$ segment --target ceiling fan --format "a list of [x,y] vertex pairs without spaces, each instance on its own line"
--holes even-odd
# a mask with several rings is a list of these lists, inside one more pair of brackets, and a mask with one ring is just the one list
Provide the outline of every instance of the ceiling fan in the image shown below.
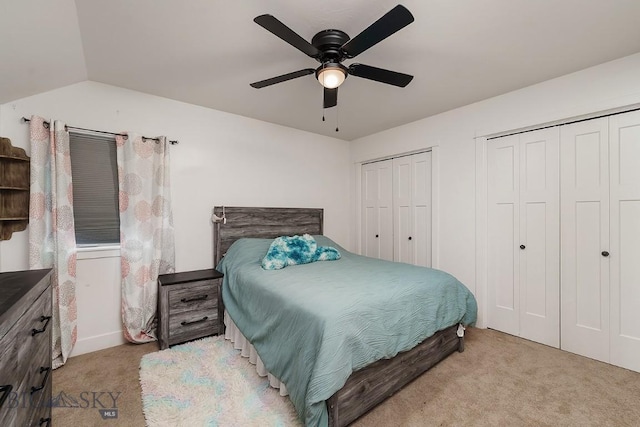
[[255,88],[263,88],[268,86],[315,73],[316,78],[324,88],[324,97],[323,104],[324,108],[329,108],[337,105],[337,94],[338,88],[349,75],[368,79],[400,87],[404,87],[410,83],[414,76],[367,65],[355,63],[348,66],[341,64],[346,59],[351,59],[413,22],[414,18],[410,11],[401,5],[397,5],[355,37],[351,39],[344,31],[332,29],[323,30],[314,35],[310,43],[273,16],[268,14],[261,15],[253,19],[256,23],[307,55],[318,61],[321,65],[316,69],[308,68],[249,84]]

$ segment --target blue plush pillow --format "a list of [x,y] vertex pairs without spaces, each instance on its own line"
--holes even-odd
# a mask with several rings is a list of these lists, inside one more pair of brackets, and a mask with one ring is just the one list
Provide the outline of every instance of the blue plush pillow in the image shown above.
[[340,259],[341,256],[339,252],[336,248],[328,246],[318,246],[316,252],[314,256],[314,261],[322,261],[335,260]]
[[276,238],[271,244],[265,256],[262,261],[262,268],[268,270],[274,270],[281,269],[289,265],[296,265],[309,263],[317,261],[333,260],[340,259],[340,253],[334,247],[319,247],[313,237],[308,234],[301,236],[285,236]]

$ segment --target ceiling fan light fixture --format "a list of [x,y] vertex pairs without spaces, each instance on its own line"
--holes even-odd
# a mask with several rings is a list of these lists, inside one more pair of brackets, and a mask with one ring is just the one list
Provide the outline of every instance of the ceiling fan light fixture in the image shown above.
[[329,63],[331,64],[326,64],[318,68],[316,72],[316,77],[319,83],[326,88],[331,89],[337,88],[343,83],[347,76],[347,68],[338,63]]

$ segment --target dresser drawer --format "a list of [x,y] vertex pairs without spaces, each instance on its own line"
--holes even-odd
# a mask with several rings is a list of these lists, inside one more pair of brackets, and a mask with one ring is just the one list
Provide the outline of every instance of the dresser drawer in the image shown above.
[[51,382],[52,371],[51,366],[45,365],[33,365],[28,371],[27,376],[25,394],[31,402],[30,406],[34,407],[36,403],[40,401],[44,395],[47,387]]
[[41,413],[45,410],[50,408],[50,401],[52,385],[51,376],[51,366],[40,366],[32,369],[27,369],[26,375],[18,381],[17,389],[12,390],[11,398],[6,401],[8,414],[11,414],[11,421],[5,424],[5,420],[2,421],[2,426],[29,426],[33,424],[30,420],[34,419],[37,413]]
[[[48,273],[29,295],[32,299],[23,300],[13,309],[21,313],[3,337],[0,343],[0,386],[11,386],[3,388],[7,397],[0,408],[0,426],[21,426],[30,425],[30,421],[36,412],[41,412],[42,406],[49,402],[51,390],[51,290]],[[29,275],[37,275],[37,271],[29,271]],[[0,400],[4,394],[0,393]]]
[[51,416],[51,405],[49,397],[52,391],[52,385],[51,381],[48,381],[44,389],[40,392],[38,401],[34,396],[30,418],[26,424],[27,426],[34,427],[49,427],[52,425]]
[[22,360],[29,360],[33,364],[45,364],[49,366],[51,362],[49,357],[51,342],[52,317],[51,309],[51,291],[46,291],[36,301],[31,308],[20,320],[17,325],[17,339],[21,344],[18,350],[18,357]]
[[18,361],[15,334],[12,335],[13,330],[10,330],[2,341],[0,349],[0,366],[2,366],[2,375],[0,379],[0,426],[5,426],[20,425],[16,422],[19,418],[19,409],[16,401],[22,380],[22,378]]
[[211,309],[216,308],[218,303],[217,286],[217,280],[211,280],[207,281],[193,283],[189,286],[173,289],[168,292],[169,296],[169,312],[170,316],[176,314],[206,309]]

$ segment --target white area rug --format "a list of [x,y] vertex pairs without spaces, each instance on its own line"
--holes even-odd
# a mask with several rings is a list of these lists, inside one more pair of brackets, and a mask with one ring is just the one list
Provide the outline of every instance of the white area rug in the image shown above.
[[281,397],[277,390],[270,387],[267,379],[258,376],[253,365],[239,355],[239,350],[235,350],[230,342],[220,336],[202,339],[143,356],[140,366],[140,381],[142,389],[143,412],[149,427],[173,426],[300,426],[293,406],[288,397]]

